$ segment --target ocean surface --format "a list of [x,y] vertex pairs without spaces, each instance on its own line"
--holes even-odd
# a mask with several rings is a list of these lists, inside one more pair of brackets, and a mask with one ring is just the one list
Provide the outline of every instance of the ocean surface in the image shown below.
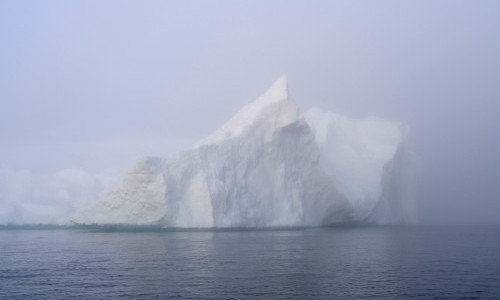
[[86,229],[20,230],[0,230],[0,299],[500,299],[500,227],[441,227],[437,226],[393,227],[376,226],[372,227],[354,227],[249,231],[208,231],[204,232],[91,230]]

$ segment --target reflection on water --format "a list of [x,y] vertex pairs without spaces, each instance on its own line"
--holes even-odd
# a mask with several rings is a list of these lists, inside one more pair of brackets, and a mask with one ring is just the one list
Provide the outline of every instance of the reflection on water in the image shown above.
[[337,228],[267,231],[194,232],[103,232],[83,230],[0,230],[0,298],[52,299],[85,298],[91,299],[110,298],[125,298],[242,299],[399,299],[403,298],[430,299],[454,299],[461,297],[472,299],[495,299],[500,297],[500,227],[354,227],[350,228]]

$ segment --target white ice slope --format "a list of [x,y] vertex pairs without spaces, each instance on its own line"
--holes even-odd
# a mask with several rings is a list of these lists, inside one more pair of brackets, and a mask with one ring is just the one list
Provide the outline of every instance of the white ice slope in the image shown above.
[[406,221],[412,213],[403,209],[406,196],[402,188],[393,188],[394,183],[401,184],[404,173],[396,169],[408,166],[400,162],[405,155],[402,146],[407,131],[401,124],[382,120],[374,117],[354,119],[313,109],[301,116],[298,106],[288,97],[286,77],[282,77],[263,95],[245,107],[223,126],[192,149],[167,158],[150,158],[141,162],[128,174],[121,187],[103,200],[80,212],[74,218],[75,222],[83,224],[127,224],[198,228],[225,227],[311,226],[342,222],[365,221],[386,223]]

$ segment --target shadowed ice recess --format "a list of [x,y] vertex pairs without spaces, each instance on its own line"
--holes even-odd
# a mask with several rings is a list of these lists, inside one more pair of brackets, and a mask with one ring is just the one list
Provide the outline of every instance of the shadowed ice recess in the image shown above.
[[120,187],[96,203],[78,212],[73,219],[78,224],[114,224],[151,225],[165,227],[202,228],[304,226],[314,226],[348,222],[397,223],[414,221],[413,188],[413,162],[404,147],[408,129],[401,124],[374,117],[352,118],[313,108],[303,114],[288,94],[287,81],[284,75],[264,94],[244,107],[224,125],[191,149],[166,158],[152,157],[140,162],[128,173]]

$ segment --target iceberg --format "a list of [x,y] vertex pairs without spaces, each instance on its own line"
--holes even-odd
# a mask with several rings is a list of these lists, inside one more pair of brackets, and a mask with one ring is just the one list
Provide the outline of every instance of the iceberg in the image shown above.
[[77,224],[112,224],[149,225],[165,227],[198,228],[316,226],[350,222],[396,223],[412,219],[412,211],[406,203],[410,198],[405,178],[411,178],[410,171],[401,171],[411,164],[404,146],[408,130],[403,124],[374,117],[351,118],[313,108],[303,114],[288,94],[287,80],[284,75],[274,83],[266,93],[244,107],[224,125],[192,148],[169,157],[150,157],[140,162],[126,175],[121,186],[96,203],[78,212],[73,219]]

